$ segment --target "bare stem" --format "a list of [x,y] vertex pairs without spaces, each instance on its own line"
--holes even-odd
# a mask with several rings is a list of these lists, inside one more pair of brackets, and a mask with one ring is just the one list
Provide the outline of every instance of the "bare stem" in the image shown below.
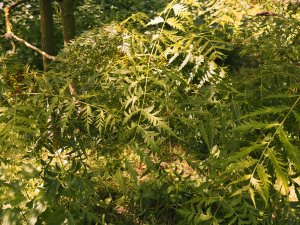
[[[44,56],[46,58],[51,60],[55,60],[55,57],[50,55],[33,45],[29,43],[25,40],[19,37],[13,33],[13,27],[11,21],[10,14],[11,10],[15,8],[21,4],[26,2],[29,0],[19,0],[4,8],[6,25],[6,33],[4,36],[4,38],[8,39],[12,39],[12,38],[28,47]],[[15,52],[15,45],[13,41],[11,41],[12,47],[13,47],[12,52]]]
[[55,56],[52,56],[50,55],[38,48],[29,43],[25,40],[21,38],[14,34],[15,33],[9,32],[11,33],[7,33],[3,36],[7,39],[11,39],[12,38],[16,40],[21,43],[22,43],[29,48],[32,49],[37,52],[44,56],[46,58],[51,60],[55,60]]

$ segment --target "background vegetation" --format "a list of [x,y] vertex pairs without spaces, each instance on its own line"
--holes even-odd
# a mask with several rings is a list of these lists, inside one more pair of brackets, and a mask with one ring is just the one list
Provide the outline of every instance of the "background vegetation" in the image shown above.
[[[175,224],[298,224],[300,220],[299,198],[300,147],[300,58],[300,20],[299,1],[212,1],[180,0],[142,1],[134,0],[87,0],[76,2],[75,14],[76,22],[76,38],[64,48],[60,24],[60,6],[54,2],[54,18],[55,36],[59,53],[46,71],[42,70],[41,55],[18,43],[14,54],[9,41],[1,37],[0,100],[0,212],[1,224],[9,225],[14,224]],[[15,32],[34,45],[40,47],[40,27],[36,22],[39,18],[38,1],[33,0],[15,9],[11,17]],[[1,12],[1,33],[5,34],[5,18]],[[10,1],[0,1],[0,9],[8,5]],[[70,84],[76,89],[76,94],[70,92]]]

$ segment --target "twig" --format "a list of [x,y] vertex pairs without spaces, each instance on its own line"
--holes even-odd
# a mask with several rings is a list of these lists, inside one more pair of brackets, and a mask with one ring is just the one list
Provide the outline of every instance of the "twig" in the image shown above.
[[44,56],[46,58],[51,60],[55,60],[56,57],[50,55],[38,48],[29,43],[25,40],[15,35],[14,33],[10,32],[11,33],[7,33],[3,36],[7,39],[9,39],[13,38],[19,42],[23,43],[23,44],[37,52]]
[[256,16],[279,16],[279,15],[273,12],[269,11],[263,11],[258,13],[257,12]]
[[78,108],[78,111],[77,111],[79,115],[82,111],[82,109],[79,102],[76,97],[76,91],[75,87],[73,83],[70,83],[69,86],[69,91],[72,98],[75,103],[75,104]]
[[16,2],[15,2],[10,5],[5,7],[4,10],[5,14],[6,28],[6,33],[8,33],[12,32],[12,24],[10,20],[10,11],[19,5],[29,0],[20,0]]
[[[29,43],[25,40],[19,37],[13,33],[12,25],[10,17],[10,11],[19,5],[28,1],[29,0],[19,0],[4,8],[6,25],[6,34],[3,36],[7,39],[11,39],[12,38],[16,40],[37,52],[44,56],[46,58],[51,60],[55,60],[55,57],[50,55],[38,48]],[[12,40],[11,42],[12,46],[12,52],[15,52],[15,45]]]
[[[12,38],[23,44],[29,48],[39,53],[45,57],[46,58],[51,60],[55,60],[56,57],[48,54],[35,46],[29,43],[25,40],[19,37],[13,33],[13,28],[10,17],[10,11],[19,5],[28,1],[29,0],[20,0],[16,2],[15,2],[10,5],[5,7],[4,12],[5,10],[6,28],[6,33],[4,36],[4,38],[8,39],[12,39]],[[82,109],[76,97],[76,89],[72,82],[70,85],[69,83],[69,91],[78,108],[79,114],[82,110]],[[12,52],[15,52],[15,45],[13,41],[11,41],[12,47],[13,47]]]

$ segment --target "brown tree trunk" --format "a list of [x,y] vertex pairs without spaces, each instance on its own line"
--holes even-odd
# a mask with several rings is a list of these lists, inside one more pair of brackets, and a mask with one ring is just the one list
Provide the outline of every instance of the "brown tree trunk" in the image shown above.
[[59,3],[61,11],[61,17],[63,30],[64,44],[65,45],[67,45],[75,36],[75,30],[76,32],[75,25],[75,18],[74,13],[75,1],[73,0],[60,0]]
[[[61,16],[63,31],[64,44],[65,46],[75,37],[76,31],[75,17],[74,12],[75,4],[75,0],[59,0],[59,4],[61,11]],[[73,83],[69,83],[69,91],[72,98],[75,102],[79,113],[81,112],[81,108],[79,103],[76,98],[76,89]]]
[[[52,55],[56,55],[55,41],[54,34],[53,13],[52,4],[52,0],[40,0],[40,6],[41,28],[41,38],[42,50],[48,54]],[[58,140],[59,140],[60,133],[60,129],[58,125],[57,124],[57,116],[55,112],[52,112],[50,117],[48,118],[49,128],[50,129],[49,133],[52,143],[52,151],[55,152],[58,150],[59,146]],[[48,69],[49,59],[43,56],[43,67],[45,71]]]
[[[48,54],[52,55],[56,55],[55,45],[54,32],[53,17],[52,4],[52,0],[40,0],[40,6],[41,26],[41,38],[42,50]],[[44,70],[47,70],[48,64],[49,63],[48,59],[43,56],[43,64]]]

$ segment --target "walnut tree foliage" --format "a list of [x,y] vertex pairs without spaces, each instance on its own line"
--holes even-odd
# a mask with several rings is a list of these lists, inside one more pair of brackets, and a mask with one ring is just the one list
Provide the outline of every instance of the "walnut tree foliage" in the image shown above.
[[[293,4],[285,6],[278,3],[258,4],[245,1],[220,1],[172,0],[154,16],[139,12],[133,14],[120,23],[112,22],[85,32],[63,50],[45,73],[34,70],[25,65],[16,64],[15,57],[3,55],[0,79],[0,171],[0,195],[2,224],[296,224],[299,220],[300,125],[299,62],[299,13]],[[279,15],[271,16],[257,16],[258,10],[273,10]],[[70,85],[74,86],[74,93],[70,93]]]

